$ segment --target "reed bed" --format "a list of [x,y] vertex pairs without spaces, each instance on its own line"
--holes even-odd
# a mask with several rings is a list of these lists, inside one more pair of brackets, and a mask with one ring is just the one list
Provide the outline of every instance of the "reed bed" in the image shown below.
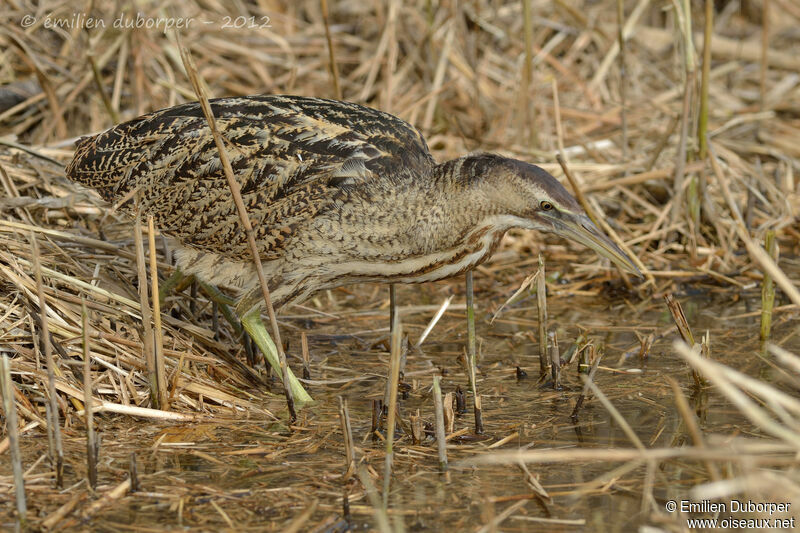
[[[717,502],[738,499],[791,505],[773,518],[790,519],[800,510],[798,398],[800,387],[800,143],[800,10],[787,0],[718,3],[582,0],[499,2],[192,2],[144,2],[116,7],[47,1],[9,3],[0,37],[0,344],[12,378],[4,381],[4,403],[0,444],[0,528],[167,528],[322,531],[367,524],[374,529],[523,530],[534,525],[556,530],[628,530],[637,524],[684,531],[690,516],[715,517],[708,509],[688,514],[664,510],[668,501]],[[338,288],[278,314],[288,361],[319,401],[289,418],[280,384],[232,330],[219,324],[220,311],[200,292],[181,286],[158,308],[158,286],[175,270],[168,242],[147,220],[136,224],[63,176],[76,139],[147,112],[191,100],[202,90],[210,97],[285,92],[349,100],[392,112],[421,129],[438,161],[483,149],[536,163],[571,185],[598,224],[636,258],[644,278],[631,279],[579,247],[542,235],[511,231],[493,260],[475,271],[475,331],[465,335],[471,300],[461,281],[397,288],[403,340],[388,337],[389,299],[384,288],[369,285]],[[180,39],[196,65],[197,80],[189,81],[173,27],[179,25]],[[464,412],[478,389],[482,434]],[[15,502],[19,475],[25,479],[26,501]],[[390,358],[397,385],[385,394]]]

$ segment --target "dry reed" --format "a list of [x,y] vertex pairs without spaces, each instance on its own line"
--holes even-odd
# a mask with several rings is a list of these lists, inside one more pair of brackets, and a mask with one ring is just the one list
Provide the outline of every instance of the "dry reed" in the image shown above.
[[[395,525],[493,529],[532,524],[596,529],[612,522],[684,529],[684,517],[662,512],[665,498],[782,498],[800,505],[796,468],[798,354],[800,166],[797,7],[783,0],[712,11],[713,4],[562,0],[555,2],[269,2],[236,4],[180,2],[171,8],[196,20],[179,33],[210,96],[287,93],[341,98],[389,110],[421,128],[437,161],[484,149],[533,162],[570,183],[587,211],[636,260],[647,281],[622,281],[602,258],[544,235],[512,231],[473,279],[477,312],[467,305],[462,282],[392,289],[390,298],[368,285],[338,289],[286,309],[270,325],[302,353],[305,383],[321,401],[290,424],[273,415],[286,407],[253,383],[264,383],[262,368],[247,368],[237,333],[215,325],[206,293],[169,295],[154,331],[141,229],[63,176],[75,139],[147,112],[194,99],[198,87],[189,80],[171,31],[113,27],[113,20],[135,20],[136,13],[94,3],[91,13],[105,28],[69,17],[85,8],[46,0],[31,14],[23,4],[10,5],[0,36],[0,260],[0,349],[9,359],[29,507],[32,527],[117,529],[134,514],[140,527],[319,529],[366,518],[385,532]],[[385,320],[397,310],[412,343],[397,402],[403,406],[397,425],[415,437],[393,443],[392,494],[385,510],[373,482],[387,457],[384,442],[369,442],[370,407],[386,374]],[[481,397],[490,444],[475,442],[474,429],[448,404],[439,409],[430,403],[430,379],[462,405],[465,380],[456,363],[465,343],[475,356],[481,350]],[[583,385],[572,372],[561,372],[564,390],[537,389],[515,367],[530,369],[550,330],[567,346],[582,338],[562,359],[591,374]],[[712,330],[714,358],[671,344],[678,334],[661,301],[669,292],[683,306],[681,332]],[[83,433],[91,418],[104,443],[94,502],[80,484],[87,456]],[[0,439],[0,496],[0,528],[12,523],[11,438]],[[64,492],[51,486],[58,468],[47,466],[45,434],[63,429]],[[151,284],[175,269],[156,227],[150,232]],[[550,274],[536,278],[538,296],[547,296],[547,325],[540,335],[531,275],[543,250]],[[507,465],[541,463],[537,491],[528,473],[509,480]],[[758,287],[775,285],[774,307],[759,307]],[[761,357],[760,316],[773,320]],[[157,5],[136,4],[143,17],[166,16]],[[451,456],[447,483],[437,445]],[[771,231],[780,256],[760,245]],[[696,383],[675,363],[684,361],[697,373]],[[132,448],[142,465],[138,473],[128,466]],[[204,469],[214,469],[218,483],[207,482]],[[563,406],[576,400],[574,422]],[[551,497],[543,509],[525,502]],[[633,447],[608,427],[624,429]],[[664,374],[692,393],[687,399]],[[474,325],[463,340],[465,314]],[[337,396],[349,400],[340,416]],[[569,168],[553,159],[557,148]]]

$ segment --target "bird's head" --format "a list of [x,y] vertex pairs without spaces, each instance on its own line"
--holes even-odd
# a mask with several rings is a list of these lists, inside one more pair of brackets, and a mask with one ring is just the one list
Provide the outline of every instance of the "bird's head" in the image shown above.
[[641,274],[631,259],[594,224],[573,196],[551,175],[540,167],[517,160],[490,154],[479,154],[469,157],[474,158],[472,162],[465,161],[465,166],[472,166],[471,173],[483,184],[481,188],[496,211],[503,215],[512,217],[512,226],[553,233],[586,246],[602,256],[607,258],[622,269],[637,276]]

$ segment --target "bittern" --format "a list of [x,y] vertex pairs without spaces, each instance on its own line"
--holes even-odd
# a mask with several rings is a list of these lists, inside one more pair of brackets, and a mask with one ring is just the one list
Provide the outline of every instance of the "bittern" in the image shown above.
[[[265,95],[214,99],[210,103],[250,218],[274,307],[303,300],[317,292],[357,282],[416,283],[444,279],[470,270],[490,258],[506,231],[515,227],[551,232],[588,246],[626,271],[639,273],[629,257],[593,224],[576,201],[554,177],[536,165],[490,153],[479,153],[436,164],[420,131],[395,116],[362,105],[310,97]],[[260,319],[261,291],[245,234],[210,129],[197,101],[157,111],[116,126],[95,136],[81,139],[66,174],[73,180],[96,190],[105,199],[133,213],[132,197],[137,196],[140,213],[151,214],[161,231],[174,239],[177,267],[207,283],[234,288],[239,295],[236,311],[244,327],[266,356],[276,351]],[[291,374],[293,392],[300,402],[310,398]],[[276,356],[267,359],[279,370]]]

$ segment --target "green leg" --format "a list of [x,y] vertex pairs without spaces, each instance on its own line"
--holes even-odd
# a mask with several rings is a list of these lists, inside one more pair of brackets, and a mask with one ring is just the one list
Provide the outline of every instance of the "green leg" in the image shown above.
[[227,296],[223,293],[215,286],[200,280],[199,284],[201,288],[208,296],[211,300],[217,303],[221,306],[225,306],[228,307],[233,306],[237,303],[234,299]]
[[215,286],[199,280],[192,274],[186,276],[180,270],[176,270],[164,283],[159,286],[159,301],[163,310],[166,296],[171,292],[181,290],[196,280],[209,299],[218,304],[219,309],[223,315],[233,328],[237,336],[241,336],[243,332],[241,325],[229,307],[235,305],[235,301],[224,294]]
[[393,331],[396,313],[397,313],[396,290],[395,284],[391,283],[389,284],[390,294],[390,323],[389,334],[391,339]]
[[215,286],[199,280],[200,287],[210,300],[216,303],[219,310],[234,330],[235,334],[237,338],[241,336],[243,332],[241,324],[231,309],[231,306],[235,305],[236,301],[224,294]]
[[[277,348],[267,331],[261,319],[259,307],[256,307],[240,317],[242,325],[247,332],[265,356],[270,364],[280,376],[282,374],[277,352]],[[290,386],[294,400],[299,408],[306,404],[314,401],[313,399],[305,390],[290,368],[287,368]]]
[[244,330],[239,320],[231,309],[236,304],[235,300],[225,295],[214,285],[198,280],[198,284],[203,291],[216,305],[218,309],[234,330],[235,338],[241,341],[245,349],[248,364],[252,367],[255,366],[254,346],[244,335]]
[[477,394],[476,375],[477,356],[476,353],[476,341],[474,307],[473,300],[473,271],[467,271],[465,276],[466,282],[466,297],[468,340],[467,351],[469,382],[472,389],[474,401],[474,406],[475,428],[476,434],[483,434],[484,430],[482,416],[481,397]]
[[172,292],[183,282],[186,277],[179,269],[176,269],[170,277],[163,282],[159,284],[159,298],[160,308],[164,309],[165,300],[167,295]]
[[[238,303],[224,294],[215,286],[198,280],[201,288],[211,300],[217,303],[220,311],[233,328],[236,335],[240,336],[243,332],[243,327],[265,356],[272,367],[281,375],[281,371],[277,353],[277,349],[261,320],[259,308],[253,306],[258,299],[251,295],[246,295],[236,308],[235,314],[231,308]],[[313,401],[311,397],[304,389],[289,367],[288,369],[290,386],[296,403],[300,406]],[[177,270],[160,288],[159,297],[162,301],[167,294],[182,283],[186,277],[181,271]],[[241,309],[251,309],[242,315],[237,319]]]

